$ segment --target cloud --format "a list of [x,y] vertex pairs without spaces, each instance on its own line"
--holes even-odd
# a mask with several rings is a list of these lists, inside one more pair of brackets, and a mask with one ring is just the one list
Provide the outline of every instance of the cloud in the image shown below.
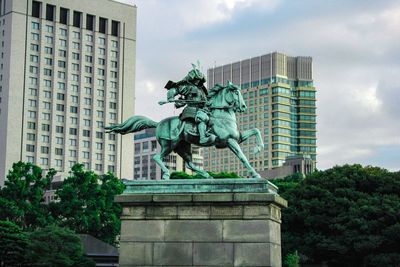
[[138,7],[138,17],[136,103],[136,112],[159,120],[168,115],[179,114],[172,106],[158,106],[156,102],[165,98],[166,90],[162,88],[168,80],[178,80],[184,77],[190,68],[190,63],[199,59],[204,67],[223,64],[275,51],[279,51],[292,55],[312,56],[314,61],[314,79],[318,94],[318,167],[323,170],[336,164],[353,163],[376,164],[393,169],[400,169],[400,163],[396,164],[392,157],[400,155],[396,150],[400,148],[400,44],[400,4],[396,1],[318,1],[314,0],[296,1],[273,0],[263,1],[218,0],[212,1],[169,1],[140,0],[134,1]]

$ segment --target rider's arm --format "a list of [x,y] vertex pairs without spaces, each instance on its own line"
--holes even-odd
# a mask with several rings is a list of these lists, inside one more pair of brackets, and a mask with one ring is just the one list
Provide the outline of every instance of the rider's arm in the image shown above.
[[174,88],[172,88],[168,90],[167,95],[167,100],[171,102],[174,101],[174,98],[177,94],[177,90]]

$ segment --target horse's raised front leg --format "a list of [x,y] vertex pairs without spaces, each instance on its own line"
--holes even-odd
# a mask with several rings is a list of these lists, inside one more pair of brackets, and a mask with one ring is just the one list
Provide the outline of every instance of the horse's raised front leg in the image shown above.
[[162,160],[163,158],[171,153],[173,149],[172,143],[168,141],[164,140],[160,140],[161,150],[160,154],[157,154],[153,156],[153,158],[155,161],[160,167],[162,171],[162,179],[165,180],[169,180],[170,176],[170,173],[168,169]]
[[199,167],[195,165],[192,161],[191,145],[189,143],[185,142],[181,142],[175,149],[176,153],[181,156],[186,163],[186,165],[190,170],[194,171],[202,177],[205,178],[209,179],[213,179],[213,177],[209,175],[206,171]]
[[238,143],[235,139],[230,138],[230,139],[227,140],[228,146],[231,150],[241,161],[250,172],[251,176],[254,178],[261,178],[261,177],[254,169],[250,164],[241,149]]
[[254,153],[257,154],[263,149],[264,149],[264,145],[261,133],[258,128],[253,128],[253,129],[245,131],[241,133],[239,143],[241,143],[245,141],[250,137],[254,135],[256,135],[257,142],[257,146],[254,147]]

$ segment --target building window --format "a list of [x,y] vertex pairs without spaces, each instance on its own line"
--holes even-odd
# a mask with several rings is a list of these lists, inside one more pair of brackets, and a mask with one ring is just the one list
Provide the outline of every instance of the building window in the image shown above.
[[60,23],[66,25],[68,24],[68,16],[69,10],[61,7],[60,10]]
[[72,54],[72,58],[75,60],[79,60],[80,58],[80,54],[78,53],[73,52]]
[[48,165],[48,158],[40,158],[40,164],[43,165]]
[[50,21],[54,21],[55,10],[55,6],[48,4],[46,6],[46,20]]
[[116,21],[112,21],[112,26],[111,33],[113,36],[117,36],[117,37],[119,36],[119,32],[120,22]]
[[51,44],[53,44],[53,37],[49,36],[45,36],[46,42],[46,43]]
[[70,146],[76,147],[77,145],[77,140],[75,139],[70,139]]
[[60,100],[64,100],[65,96],[65,95],[61,93],[57,93],[57,99]]
[[94,26],[95,16],[88,14],[86,16],[86,29],[92,31],[94,30]]
[[107,33],[107,19],[105,18],[101,18],[100,16],[99,21],[99,32],[105,34]]
[[45,53],[48,54],[52,55],[53,53],[53,49],[50,47],[45,47]]
[[98,171],[102,171],[102,164],[95,164],[95,170]]
[[29,152],[35,152],[35,146],[33,145],[27,144],[26,147],[26,151]]
[[73,26],[76,27],[80,28],[81,26],[81,21],[82,13],[80,12],[74,11],[73,14]]
[[31,47],[31,51],[38,52],[39,52],[39,45],[33,44],[31,44],[30,49]]
[[39,18],[40,18],[41,8],[41,3],[36,1],[33,1],[32,6],[32,17]]
[[50,130],[50,125],[48,124],[42,124],[42,131],[49,132]]
[[40,26],[40,24],[36,22],[32,22],[31,26],[33,30],[39,30],[40,28],[39,24]]
[[55,165],[58,167],[62,167],[62,160],[60,159],[56,159],[55,161]]
[[73,34],[73,38],[78,39],[80,39],[80,32],[78,32],[74,31]]
[[36,123],[32,122],[27,122],[27,125],[28,129],[35,130],[36,128]]
[[49,154],[49,147],[43,146],[41,146],[41,153],[44,154]]
[[67,36],[67,30],[62,28],[60,28],[60,35],[63,36]]
[[90,137],[90,130],[83,130],[83,136],[86,137]]
[[29,133],[27,134],[26,135],[26,139],[28,139],[30,141],[35,141],[36,137],[35,138],[35,134]]
[[104,136],[103,132],[96,132],[96,138],[99,139],[103,139],[104,137]]
[[55,154],[58,155],[63,155],[63,149],[61,148],[55,148]]
[[37,41],[39,41],[39,34],[35,33],[32,33],[31,36],[32,40]]
[[69,134],[72,135],[77,135],[77,129],[75,128],[70,128],[69,130]]
[[60,134],[64,133],[64,127],[62,126],[56,126],[56,133],[60,133]]

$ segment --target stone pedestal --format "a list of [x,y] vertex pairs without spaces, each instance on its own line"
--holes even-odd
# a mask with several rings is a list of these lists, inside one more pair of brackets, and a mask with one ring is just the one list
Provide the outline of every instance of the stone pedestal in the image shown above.
[[116,201],[123,205],[119,263],[121,267],[134,266],[270,266],[281,267],[281,208],[287,206],[287,202],[276,194],[276,188],[267,181],[259,179],[222,179],[220,180],[186,180],[164,181],[138,181],[127,183],[127,189],[123,194],[116,197]]

